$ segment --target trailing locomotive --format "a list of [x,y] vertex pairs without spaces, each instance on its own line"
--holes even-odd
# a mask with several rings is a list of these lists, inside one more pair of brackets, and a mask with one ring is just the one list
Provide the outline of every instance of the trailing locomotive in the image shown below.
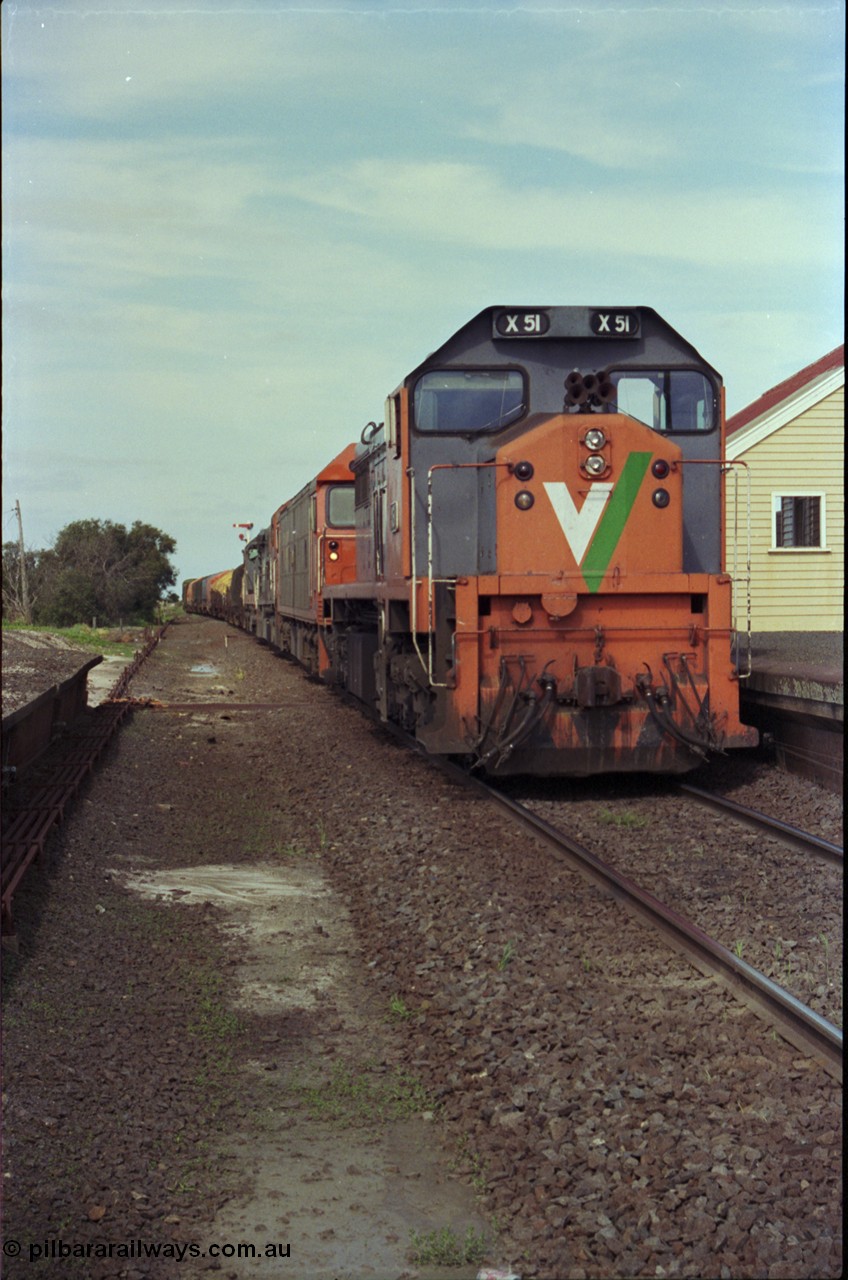
[[[211,611],[235,620],[408,731],[431,753],[464,757],[489,774],[581,775],[629,770],[676,773],[693,768],[711,752],[756,744],[756,732],[738,721],[738,675],[732,655],[731,579],[723,570],[723,392],[719,375],[654,310],[571,307],[496,307],[483,310],[407,376],[386,401],[385,422],[368,424],[354,453],[352,446],[274,516],[268,529],[247,546],[239,599],[231,581],[227,603]],[[333,486],[349,494],[334,500],[350,524],[332,524],[326,495]],[[186,607],[199,590],[188,582]],[[246,585],[259,582],[249,604]]]

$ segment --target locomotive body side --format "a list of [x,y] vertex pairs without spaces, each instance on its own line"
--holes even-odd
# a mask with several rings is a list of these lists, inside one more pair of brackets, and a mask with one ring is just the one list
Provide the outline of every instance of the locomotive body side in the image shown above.
[[268,530],[264,529],[246,544],[243,551],[243,570],[241,579],[240,624],[243,629],[254,636],[258,636],[258,620],[262,590],[262,576],[267,544]]
[[352,444],[344,450],[293,498],[274,513],[269,531],[270,582],[274,605],[270,642],[281,652],[296,659],[313,675],[325,675],[329,668],[323,636],[327,623],[323,598],[323,588],[350,582],[356,575],[353,486],[350,464],[355,453]]
[[651,310],[568,308],[490,308],[480,314],[409,375],[388,401],[385,425],[366,434],[355,460],[358,571],[356,584],[326,588],[330,676],[414,734],[431,753],[471,756],[488,773],[582,774],[623,770],[679,772],[692,768],[711,750],[755,744],[757,734],[738,722],[738,679],[731,660],[731,582],[722,571],[723,399],[720,378],[693,348]]

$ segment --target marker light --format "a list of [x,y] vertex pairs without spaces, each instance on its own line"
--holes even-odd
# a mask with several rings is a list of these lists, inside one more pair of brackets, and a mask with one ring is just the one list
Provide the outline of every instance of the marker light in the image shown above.
[[514,466],[513,472],[517,479],[523,482],[529,481],[534,476],[534,466],[528,461],[521,461]]
[[668,491],[662,488],[658,488],[653,492],[652,497],[653,504],[659,508],[667,508],[670,502],[670,496]]
[[607,466],[606,459],[602,456],[598,454],[591,454],[584,463],[585,469],[589,475],[596,476],[603,474]]
[[339,543],[332,539],[328,544],[329,555],[328,557],[330,561],[337,561],[339,558]]
[[522,490],[514,497],[515,504],[520,510],[524,511],[528,510],[534,505],[535,499],[533,494],[526,490]]
[[606,437],[604,432],[598,428],[591,428],[585,433],[584,442],[589,449],[597,451],[603,448],[606,443]]
[[654,477],[658,479],[663,479],[667,477],[670,471],[670,465],[665,459],[657,459],[652,463],[651,470]]

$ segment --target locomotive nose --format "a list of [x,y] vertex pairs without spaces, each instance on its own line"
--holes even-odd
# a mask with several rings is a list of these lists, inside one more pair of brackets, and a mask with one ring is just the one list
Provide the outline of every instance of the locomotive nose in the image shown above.
[[552,578],[574,577],[573,583],[558,582],[561,588],[597,591],[606,575],[648,565],[656,572],[680,571],[682,551],[682,475],[679,446],[627,415],[608,411],[602,414],[558,415],[529,430],[521,439],[521,454],[509,456],[510,446],[505,446],[498,458],[499,466],[497,525],[498,567],[500,574],[550,574]]

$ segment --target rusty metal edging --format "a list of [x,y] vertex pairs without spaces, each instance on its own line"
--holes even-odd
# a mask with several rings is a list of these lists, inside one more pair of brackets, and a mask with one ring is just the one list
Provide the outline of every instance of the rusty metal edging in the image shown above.
[[104,704],[92,710],[92,720],[79,735],[69,734],[64,761],[59,763],[52,780],[28,796],[25,804],[10,817],[2,835],[2,893],[0,897],[0,930],[5,941],[14,937],[12,906],[14,896],[24,876],[33,862],[42,856],[48,837],[63,818],[65,809],[87,778],[105,747],[131,710],[128,704]]
[[[133,707],[133,700],[124,696],[129,683],[144,661],[163,638],[169,624],[165,623],[153,633],[124,670],[108,696],[98,707],[92,709],[92,719],[75,741],[70,735],[64,763],[60,762],[53,781],[35,791],[21,808],[10,816],[2,836],[2,891],[0,895],[0,932],[6,942],[14,939],[12,905],[15,892],[31,864],[42,856],[46,842],[54,827],[62,820],[65,809],[87,777],[105,747]],[[27,763],[45,750],[55,738],[53,731],[57,710],[63,712],[66,705],[73,711],[80,699],[65,703],[65,696],[73,692],[73,686],[84,688],[88,671],[103,660],[99,654],[70,678],[3,720],[3,763],[5,769],[7,747],[14,729],[43,714],[50,703],[50,724],[47,732],[39,730],[44,740],[39,750],[27,758]],[[80,714],[86,705],[84,698],[78,709]],[[7,721],[11,721],[9,738],[6,734]]]
[[20,772],[41,755],[54,740],[58,730],[85,706],[85,685],[88,672],[102,661],[102,655],[97,655],[71,676],[49,688],[36,698],[2,718],[2,763],[5,783],[10,771]]

